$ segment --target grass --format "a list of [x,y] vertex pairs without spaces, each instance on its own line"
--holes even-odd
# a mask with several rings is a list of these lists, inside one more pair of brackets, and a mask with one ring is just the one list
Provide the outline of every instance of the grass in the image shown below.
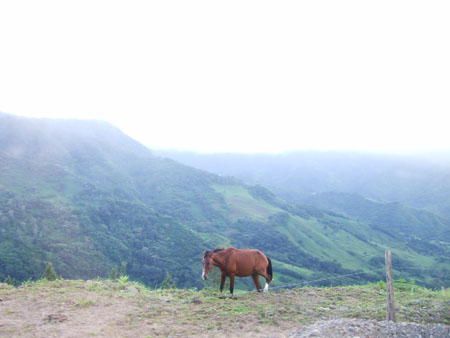
[[83,298],[76,301],[76,305],[80,307],[88,307],[94,305],[95,305],[95,301],[94,301],[91,299],[90,299]]
[[267,221],[270,216],[284,211],[262,200],[255,199],[244,187],[236,185],[235,186],[229,185],[226,186],[222,185],[213,185],[212,187],[223,196],[230,209],[232,220],[243,219],[249,219],[261,221]]
[[[95,325],[104,332],[114,332],[128,336],[138,332],[140,336],[201,335],[208,331],[211,335],[226,334],[269,332],[293,332],[297,328],[320,319],[353,318],[384,320],[386,315],[386,288],[383,282],[361,286],[329,287],[308,287],[261,294],[254,292],[239,292],[232,299],[226,291],[222,295],[214,288],[199,291],[192,289],[149,289],[138,283],[130,282],[57,280],[53,282],[41,281],[26,284],[18,288],[0,288],[0,299],[15,299],[26,308],[12,306],[6,301],[0,303],[2,316],[22,316],[24,311],[33,311],[33,304],[48,303],[49,308],[57,304],[59,309],[69,314],[68,318],[75,324],[78,316],[91,316],[90,312],[95,310],[99,320]],[[419,323],[440,323],[450,325],[450,288],[436,291],[426,289],[405,281],[400,281],[395,284],[395,299],[397,311],[397,321],[405,321]],[[23,325],[5,325],[0,328],[0,335],[8,336],[8,332],[27,335],[36,331],[36,324],[22,319]],[[121,309],[122,313],[118,314],[116,309]],[[95,333],[94,327],[89,332]]]

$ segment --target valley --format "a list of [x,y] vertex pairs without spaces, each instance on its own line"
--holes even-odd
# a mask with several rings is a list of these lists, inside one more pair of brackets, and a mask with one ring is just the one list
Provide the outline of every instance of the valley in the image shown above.
[[[286,195],[238,176],[219,175],[160,156],[132,139],[110,124],[100,121],[36,119],[0,114],[0,281],[10,276],[17,284],[30,279],[35,280],[41,278],[46,262],[52,262],[57,273],[64,278],[78,279],[107,278],[113,269],[126,261],[129,277],[152,287],[160,286],[168,272],[178,287],[204,287],[201,278],[201,250],[227,246],[258,248],[274,260],[274,287],[316,280],[315,286],[375,282],[383,279],[384,248],[392,248],[397,278],[408,279],[432,288],[448,287],[450,282],[448,220],[429,211],[377,202],[358,197],[354,202],[347,194],[333,198],[326,194],[301,200],[289,199]],[[238,283],[238,289],[252,289],[252,283],[244,279]]]

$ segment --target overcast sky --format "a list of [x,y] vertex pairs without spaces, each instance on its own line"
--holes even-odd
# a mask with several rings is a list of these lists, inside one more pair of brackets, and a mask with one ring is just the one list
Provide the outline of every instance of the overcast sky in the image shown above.
[[387,150],[435,148],[450,148],[450,1],[207,1],[0,1],[0,111],[17,115],[108,120],[132,137],[152,148],[172,148],[202,151],[274,152],[297,149],[350,149]]

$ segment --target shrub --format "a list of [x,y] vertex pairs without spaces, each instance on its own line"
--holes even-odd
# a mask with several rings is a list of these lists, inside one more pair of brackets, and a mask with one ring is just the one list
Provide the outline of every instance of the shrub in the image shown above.
[[10,276],[9,275],[5,278],[4,283],[5,283],[9,285],[14,285],[14,282]]
[[44,279],[49,280],[47,281],[52,281],[56,280],[57,277],[54,269],[52,263],[48,262],[46,268],[44,272]]
[[161,285],[161,289],[171,289],[175,288],[175,282],[172,282],[172,276],[168,273],[170,272],[166,272],[166,276],[164,280]]
[[114,267],[111,271],[110,275],[110,279],[114,281],[115,280],[117,279],[117,267]]

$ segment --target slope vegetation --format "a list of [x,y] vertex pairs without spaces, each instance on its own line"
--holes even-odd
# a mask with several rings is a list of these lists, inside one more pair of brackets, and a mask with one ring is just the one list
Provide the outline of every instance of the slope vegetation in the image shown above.
[[[383,279],[384,247],[390,246],[394,253],[394,268],[400,269],[398,278],[415,278],[419,282],[435,287],[448,286],[450,277],[448,262],[440,256],[405,244],[403,239],[363,220],[357,220],[332,212],[286,202],[261,186],[249,186],[233,178],[219,176],[159,157],[109,124],[99,121],[32,119],[0,114],[0,281],[10,276],[17,281],[40,278],[46,262],[51,261],[59,274],[66,278],[82,278],[107,277],[112,269],[126,261],[129,276],[152,286],[160,285],[169,272],[179,287],[201,287],[201,251],[223,245],[259,248],[273,259],[275,272],[274,286],[323,279],[322,284],[331,284],[327,277],[344,276],[333,280],[334,284]],[[240,283],[241,288],[251,287],[250,281],[243,279]],[[438,247],[449,244],[443,241]]]

